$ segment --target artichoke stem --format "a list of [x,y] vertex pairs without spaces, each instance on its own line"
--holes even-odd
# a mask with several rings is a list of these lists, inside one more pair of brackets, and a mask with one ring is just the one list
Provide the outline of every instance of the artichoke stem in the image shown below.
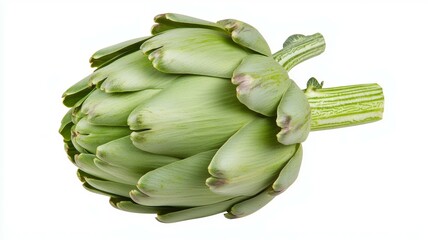
[[283,43],[283,48],[272,56],[284,69],[288,71],[292,69],[293,67],[306,60],[319,55],[325,50],[325,41],[323,36],[319,33],[314,33],[316,34],[305,36],[306,35],[296,34],[291,36]]
[[308,85],[304,92],[311,108],[311,131],[331,129],[350,126],[358,125],[377,121],[382,119],[384,108],[384,98],[382,89],[377,83],[353,85],[328,88],[322,88],[322,82],[321,84],[313,78],[308,81]]

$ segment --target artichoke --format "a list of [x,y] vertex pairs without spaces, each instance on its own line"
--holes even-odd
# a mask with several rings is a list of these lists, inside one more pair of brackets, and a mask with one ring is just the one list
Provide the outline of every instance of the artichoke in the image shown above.
[[288,38],[279,52],[272,54],[268,45],[260,33],[253,27],[241,21],[228,19],[216,23],[178,14],[164,14],[156,16],[151,36],[129,40],[97,51],[90,59],[91,66],[96,68],[94,72],[68,89],[63,96],[63,103],[70,109],[63,118],[60,129],[69,158],[78,169],[78,176],[87,190],[109,196],[111,205],[121,210],[140,213],[156,213],[160,222],[173,222],[203,217],[223,212],[227,218],[243,217],[255,212],[289,187],[297,178],[302,159],[302,144],[311,130],[328,129],[381,120],[383,109],[382,89],[376,83],[324,89],[319,82],[312,78],[303,92],[289,76],[288,71],[299,63],[323,52],[325,48],[324,38],[319,33],[307,36],[297,34]]

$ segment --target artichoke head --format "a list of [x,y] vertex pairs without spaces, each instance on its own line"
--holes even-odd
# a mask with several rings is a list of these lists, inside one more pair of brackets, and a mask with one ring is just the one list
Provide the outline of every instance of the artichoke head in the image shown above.
[[[303,91],[289,78],[288,71],[281,62],[283,58],[272,55],[268,45],[260,33],[253,27],[241,21],[230,19],[220,21],[216,23],[177,14],[164,14],[156,16],[151,36],[131,40],[99,50],[90,59],[91,66],[96,68],[94,72],[68,89],[63,96],[63,103],[70,109],[64,117],[60,129],[69,158],[78,168],[78,176],[87,190],[109,196],[112,206],[122,210],[141,213],[156,213],[160,222],[173,222],[202,217],[224,212],[227,218],[243,217],[258,210],[291,185],[297,177],[302,159],[302,142],[306,139],[310,130],[311,117],[309,104]],[[286,40],[284,49],[303,39],[300,34]],[[292,51],[289,59],[293,60]]]

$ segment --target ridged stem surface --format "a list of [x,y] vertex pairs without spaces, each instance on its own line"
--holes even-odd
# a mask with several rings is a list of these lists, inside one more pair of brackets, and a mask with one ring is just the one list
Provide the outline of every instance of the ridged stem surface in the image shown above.
[[311,131],[330,129],[358,125],[377,121],[382,119],[384,108],[384,98],[382,89],[377,83],[372,83],[328,88],[314,87],[308,84],[308,88],[304,92],[308,99],[311,109]]
[[284,69],[288,71],[292,69],[293,67],[306,60],[321,54],[326,48],[324,37],[319,33],[314,33],[316,34],[306,36],[304,35],[298,34],[290,36],[283,44],[283,49],[273,54],[273,58],[281,65],[282,65]]

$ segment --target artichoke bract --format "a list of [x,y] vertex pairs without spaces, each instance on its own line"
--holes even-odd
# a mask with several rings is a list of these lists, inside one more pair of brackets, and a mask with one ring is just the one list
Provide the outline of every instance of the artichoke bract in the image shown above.
[[288,38],[281,50],[273,55],[263,36],[252,26],[241,21],[229,19],[215,23],[178,14],[164,14],[156,16],[151,36],[129,40],[97,51],[90,59],[91,66],[96,68],[94,72],[68,89],[63,96],[63,104],[70,108],[62,121],[60,129],[68,156],[78,169],[78,176],[86,189],[109,196],[111,205],[121,210],[140,213],[155,213],[160,222],[173,222],[203,217],[223,212],[227,218],[243,217],[257,211],[290,186],[297,178],[302,159],[302,144],[311,130],[328,129],[365,123],[381,119],[383,110],[383,90],[376,84],[366,84],[324,89],[314,78],[309,81],[306,89],[302,91],[287,73],[297,64],[323,52],[325,48],[324,38],[318,33],[308,36],[297,34]]

